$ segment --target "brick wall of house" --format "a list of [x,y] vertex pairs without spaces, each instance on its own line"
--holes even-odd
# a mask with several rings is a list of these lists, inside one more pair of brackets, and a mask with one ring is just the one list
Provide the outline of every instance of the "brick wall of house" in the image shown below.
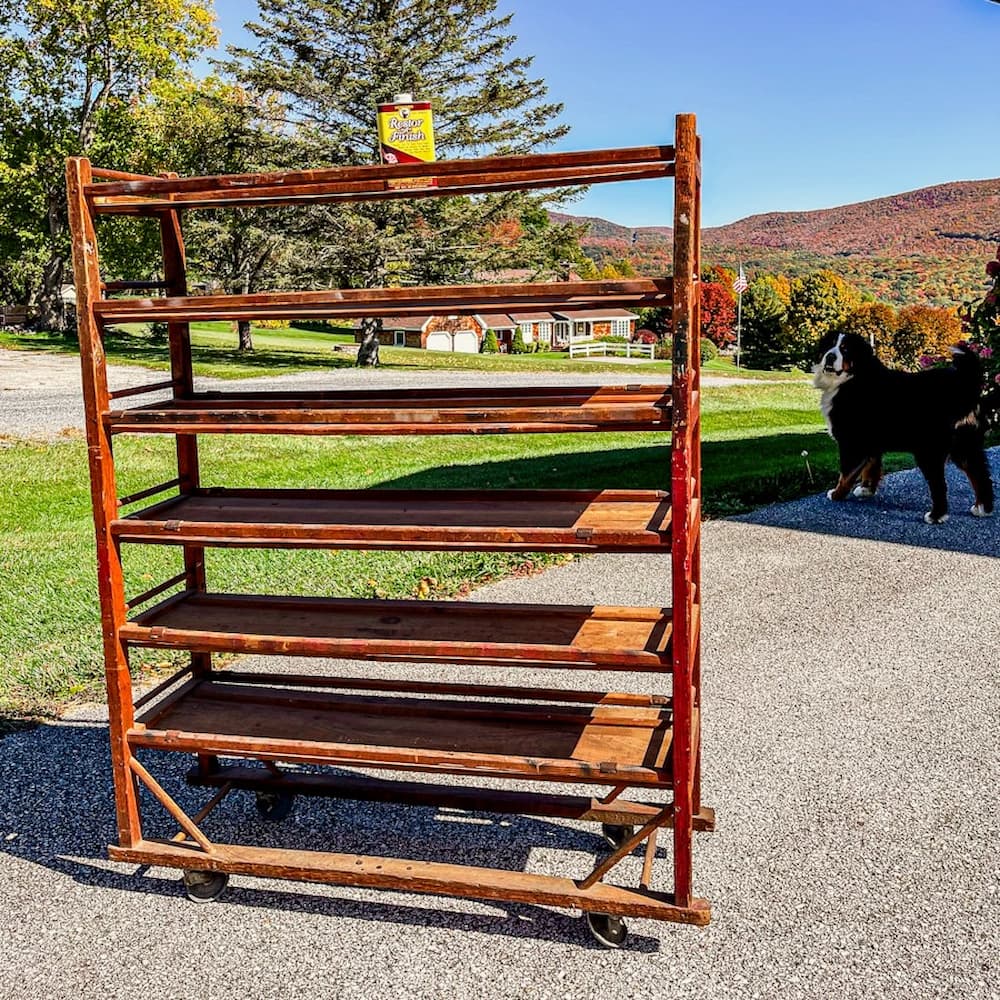
[[611,335],[612,329],[610,322],[595,322],[592,326],[593,335],[594,339],[599,339]]
[[479,323],[471,317],[460,316],[451,318],[444,316],[436,316],[431,318],[422,334],[419,346],[425,347],[428,334],[439,331],[446,331],[450,333],[461,331],[472,330],[476,333],[477,339],[481,344],[483,336],[483,331]]

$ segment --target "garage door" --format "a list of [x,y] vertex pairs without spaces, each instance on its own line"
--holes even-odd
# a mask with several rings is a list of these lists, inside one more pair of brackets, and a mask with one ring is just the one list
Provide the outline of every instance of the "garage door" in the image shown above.
[[465,330],[454,333],[453,338],[453,350],[457,352],[466,353],[478,353],[479,349],[479,342],[475,331],[471,330]]
[[426,349],[434,351],[452,351],[452,337],[450,333],[441,331],[431,333],[427,336],[426,343]]

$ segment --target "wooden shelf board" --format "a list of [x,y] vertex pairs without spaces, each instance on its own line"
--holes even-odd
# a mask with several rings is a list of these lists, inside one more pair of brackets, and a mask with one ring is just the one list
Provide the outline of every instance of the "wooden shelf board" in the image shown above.
[[259,319],[356,318],[375,316],[424,316],[542,310],[546,311],[589,306],[610,307],[666,307],[671,303],[673,286],[670,278],[638,278],[614,281],[601,280],[536,283],[403,287],[262,293],[243,295],[183,296],[160,298],[137,297],[94,301],[93,314],[105,324],[138,322]]
[[669,551],[670,500],[663,491],[599,490],[590,491],[354,490],[244,490],[210,489],[174,498],[112,522],[112,534],[124,540],[161,543],[242,546],[369,548],[418,550],[613,551]]
[[305,392],[294,398],[285,393],[203,393],[105,413],[104,421],[113,433],[168,433],[415,434],[537,432],[542,433],[623,430],[671,430],[670,393],[666,386],[637,384],[624,386],[540,387],[513,389],[432,389],[421,394],[411,391]]
[[[312,170],[175,178],[159,178],[118,175],[97,169],[93,174],[112,183],[90,183],[83,190],[95,213],[146,214],[183,208],[274,205],[455,195],[610,182],[672,176],[674,172],[674,148],[670,146],[647,146],[603,150],[495,156],[414,164],[351,166]],[[392,187],[393,182],[407,181],[417,186]]]
[[342,765],[419,768],[445,772],[560,781],[619,782],[664,786],[670,782],[671,717],[669,707],[582,706],[376,694],[338,693],[211,680],[188,687],[182,697],[151,708],[138,717],[128,739],[132,745],[189,752],[256,755],[291,760],[323,761]]
[[155,840],[141,840],[130,846],[109,846],[109,855],[114,861],[196,870],[222,871],[240,874],[493,900],[508,900],[624,916],[636,916],[703,926],[710,922],[711,910],[708,901],[693,897],[688,906],[676,906],[672,894],[622,887],[601,882],[582,890],[573,879],[522,872],[404,859],[223,844],[214,844],[211,854],[191,845]]
[[120,630],[120,638],[139,646],[213,652],[262,653],[388,660],[515,664],[560,667],[670,671],[670,609],[550,605],[514,605],[442,601],[395,601],[186,593],[168,600],[127,622]]

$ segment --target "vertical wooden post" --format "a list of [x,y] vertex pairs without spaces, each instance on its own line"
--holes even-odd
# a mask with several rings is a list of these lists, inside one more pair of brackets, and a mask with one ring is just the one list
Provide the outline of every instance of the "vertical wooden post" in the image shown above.
[[125,621],[125,595],[120,551],[111,536],[110,525],[118,513],[111,436],[101,417],[110,408],[102,334],[92,308],[101,296],[100,271],[94,223],[84,189],[92,180],[90,161],[84,158],[70,158],[67,162],[67,187],[83,384],[86,428],[96,540],[97,567],[108,698],[110,738],[119,842],[124,847],[132,847],[142,839],[136,780],[129,766],[131,755],[126,736],[134,721],[131,682],[127,651],[118,634]]
[[690,906],[692,883],[692,788],[694,777],[692,670],[693,645],[694,555],[690,533],[698,527],[691,524],[694,493],[692,451],[696,443],[697,407],[692,408],[692,394],[698,383],[700,360],[699,331],[697,325],[697,300],[699,293],[697,219],[697,153],[694,115],[677,115],[675,139],[675,192],[673,270],[672,476],[672,576],[673,622],[672,645],[673,690],[672,695],[674,731],[672,747],[674,814],[675,905]]
[[[694,272],[699,280],[694,305],[694,328],[698,333],[697,349],[694,353],[692,369],[694,373],[692,387],[698,393],[697,420],[692,430],[691,445],[692,478],[694,495],[699,501],[698,519],[692,530],[697,531],[697,539],[692,548],[692,582],[695,588],[695,604],[701,609],[702,599],[701,556],[702,476],[701,436],[701,354],[700,350],[701,310],[700,281],[701,257],[700,249],[701,235],[701,138],[696,136],[695,151],[696,155],[694,209],[694,235],[695,249]],[[694,813],[699,812],[701,805],[700,785],[701,781],[701,644],[700,631],[701,615],[699,614],[695,631],[691,636],[694,652],[692,667],[692,693],[694,705],[699,713],[699,725],[692,751],[694,756],[694,768],[692,786],[692,808]]]
[[[166,296],[186,296],[188,292],[186,273],[186,258],[180,210],[160,214],[161,245]],[[167,324],[172,377],[175,381],[175,396],[189,399],[194,392],[190,331],[189,322],[171,322]],[[175,438],[180,493],[191,494],[200,484],[200,467],[197,436],[177,434]],[[206,587],[205,550],[203,546],[184,544],[183,555],[187,589],[204,592]],[[190,657],[193,673],[202,676],[211,671],[211,653],[191,652]],[[211,755],[198,755],[199,769],[204,777],[218,767],[217,759]],[[161,174],[164,178],[177,178],[176,171]]]

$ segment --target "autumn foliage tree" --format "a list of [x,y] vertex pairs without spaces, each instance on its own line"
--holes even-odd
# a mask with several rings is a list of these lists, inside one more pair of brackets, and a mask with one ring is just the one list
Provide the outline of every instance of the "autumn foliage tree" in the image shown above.
[[847,316],[840,326],[841,332],[858,334],[870,343],[876,351],[876,355],[885,363],[894,363],[893,350],[893,340],[898,322],[896,311],[888,304],[877,302],[868,302],[863,304]]
[[927,306],[906,306],[899,310],[897,325],[891,339],[890,356],[894,365],[901,368],[915,368],[924,356],[932,358],[947,356],[949,348],[962,340],[962,323],[953,310]]
[[729,345],[735,340],[736,305],[730,286],[717,282],[700,282],[700,310],[701,336],[708,339],[718,347],[723,348]]

